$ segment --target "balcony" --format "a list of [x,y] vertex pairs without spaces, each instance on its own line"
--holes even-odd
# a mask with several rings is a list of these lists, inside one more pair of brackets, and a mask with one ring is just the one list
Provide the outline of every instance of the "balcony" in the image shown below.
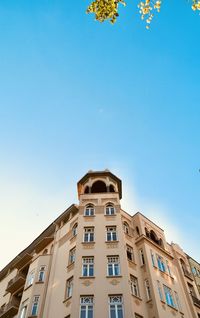
[[11,293],[11,294],[18,290],[20,288],[24,286],[26,278],[26,276],[21,272],[22,273],[18,273],[14,278],[9,281],[7,286],[6,291]]
[[29,264],[32,258],[33,257],[29,254],[27,253],[25,254],[16,262],[14,267],[18,269],[20,269],[26,265]]
[[193,280],[193,276],[191,272],[189,272],[186,268],[182,266],[183,272],[185,276],[186,277],[190,279],[191,280]]
[[194,305],[200,308],[200,300],[194,296],[192,295],[191,295],[193,302]]
[[19,307],[20,303],[19,300],[17,300],[13,298],[11,301],[2,308],[0,308],[0,318],[13,318],[18,312]]

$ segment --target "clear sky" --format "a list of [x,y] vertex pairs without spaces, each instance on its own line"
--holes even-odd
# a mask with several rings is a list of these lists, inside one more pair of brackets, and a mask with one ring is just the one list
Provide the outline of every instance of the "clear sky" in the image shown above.
[[108,23],[101,24],[94,21],[93,15],[86,15],[85,10],[90,1],[82,0],[0,0],[0,7],[0,208],[1,219],[0,242],[1,252],[0,269],[23,249],[72,203],[77,203],[76,182],[90,169],[99,170],[108,168],[123,180],[123,194],[122,207],[131,214],[141,212],[165,229],[168,241],[172,240],[180,244],[184,250],[199,261],[200,197],[200,102],[200,16],[192,11],[188,2],[184,0],[173,1],[165,0],[161,12],[156,16],[149,31],[145,27],[138,14],[137,2],[127,0],[128,6],[121,9],[118,22],[113,26]]

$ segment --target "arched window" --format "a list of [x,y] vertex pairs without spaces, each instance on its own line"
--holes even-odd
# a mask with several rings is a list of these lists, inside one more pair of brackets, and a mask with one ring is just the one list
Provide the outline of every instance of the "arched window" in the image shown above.
[[93,184],[91,189],[91,193],[103,193],[107,192],[107,188],[105,183],[104,182],[99,180],[99,181],[94,182],[94,184]]
[[129,226],[127,222],[123,222],[123,226],[124,232],[125,234],[129,234],[130,231]]
[[87,216],[94,216],[95,208],[94,210],[94,205],[92,204],[88,204],[85,209],[85,211],[84,215]]
[[115,209],[112,203],[108,203],[106,206],[105,213],[107,215],[114,215],[115,213]]
[[162,240],[159,240],[157,235],[152,229],[150,232],[149,238],[153,241],[160,246],[161,246]]
[[89,186],[86,186],[84,192],[86,194],[90,193],[89,192]]
[[150,234],[147,228],[145,226],[145,233],[148,238],[150,237]]
[[78,225],[79,224],[75,223],[72,229],[72,235],[73,237],[77,235],[77,231]]
[[111,184],[109,187],[109,192],[115,192],[114,186]]

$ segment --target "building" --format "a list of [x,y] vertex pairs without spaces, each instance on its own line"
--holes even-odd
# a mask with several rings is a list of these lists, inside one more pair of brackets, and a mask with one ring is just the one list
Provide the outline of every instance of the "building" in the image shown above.
[[122,194],[122,185],[121,180],[109,171],[105,170],[96,172],[90,171],[78,182],[78,189],[79,205],[72,205],[63,213],[38,237],[24,250],[11,261],[0,273],[0,318],[103,318],[200,318],[199,292],[190,268],[190,260],[177,244],[167,244],[163,230],[139,212],[132,216],[121,209],[120,201]]

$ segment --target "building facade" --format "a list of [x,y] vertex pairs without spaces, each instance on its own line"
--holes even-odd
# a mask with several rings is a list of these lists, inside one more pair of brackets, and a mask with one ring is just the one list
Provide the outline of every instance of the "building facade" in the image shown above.
[[12,260],[0,273],[0,318],[122,318],[200,318],[200,296],[196,281],[190,266],[190,259],[177,244],[167,244],[163,230],[139,212],[132,216],[121,209],[120,201],[122,194],[122,185],[121,180],[106,169],[105,171],[89,171],[78,183],[78,190],[79,204],[71,206],[63,213],[38,237],[23,251]]

